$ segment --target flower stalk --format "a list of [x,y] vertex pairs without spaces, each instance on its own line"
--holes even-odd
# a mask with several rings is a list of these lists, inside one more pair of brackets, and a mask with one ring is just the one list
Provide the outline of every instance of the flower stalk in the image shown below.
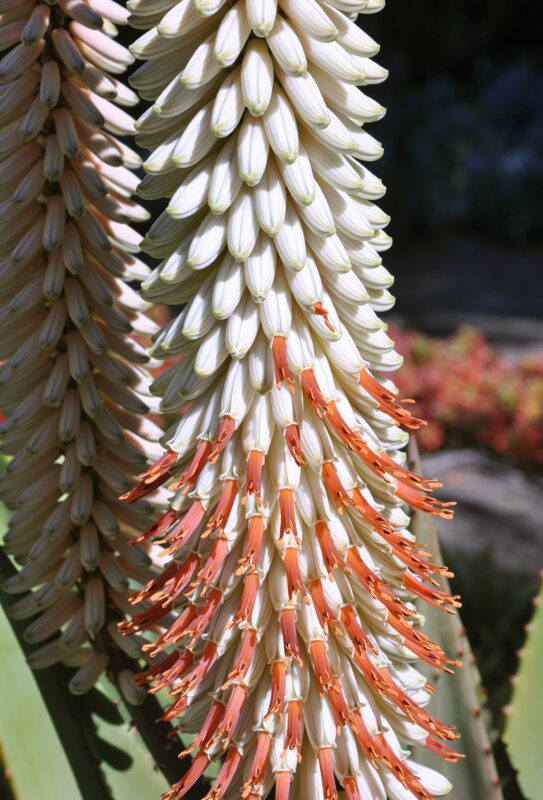
[[183,798],[212,762],[221,765],[206,800],[236,797],[337,798],[340,785],[349,800],[367,797],[428,800],[449,790],[448,780],[410,759],[409,748],[421,745],[453,761],[456,733],[425,709],[433,690],[413,664],[420,660],[448,673],[456,664],[423,634],[415,597],[453,614],[460,603],[439,587],[447,568],[433,564],[409,532],[409,506],[449,519],[453,510],[431,496],[439,482],[421,478],[404,465],[408,432],[421,426],[385,375],[402,364],[378,314],[392,307],[391,280],[379,254],[390,246],[386,215],[376,204],[386,189],[365,164],[379,158],[383,149],[364,127],[385,112],[365,91],[388,75],[373,59],[378,45],[355,24],[358,15],[380,10],[382,0],[239,0],[233,3],[216,0],[129,0],[135,26],[149,29],[131,49],[143,61],[131,83],[151,104],[137,124],[140,144],[151,151],[140,191],[144,198],[168,198],[167,208],[150,227],[142,247],[161,262],[142,286],[146,300],[184,306],[154,339],[152,356],[174,362],[153,384],[164,412],[180,415],[164,438],[166,452],[125,497],[134,503],[162,484],[172,493],[167,511],[139,539],[163,545],[164,570],[133,599],[151,605],[122,626],[123,632],[148,632],[147,653],[161,660],[140,677],[154,692],[168,688],[173,702],[164,716],[196,736],[187,751],[193,764],[167,797]]
[[133,474],[141,470],[155,451],[159,428],[143,417],[148,409],[147,375],[140,366],[147,360],[145,350],[133,339],[133,333],[152,334],[157,326],[144,313],[146,305],[128,283],[145,278],[150,270],[136,257],[140,238],[130,225],[147,219],[147,213],[131,199],[138,182],[132,171],[140,165],[140,157],[119,138],[133,133],[133,121],[124,109],[138,103],[138,96],[116,78],[134,58],[115,39],[118,24],[126,23],[127,11],[112,0],[0,1],[0,105],[1,111],[0,150],[1,264],[0,359],[1,408],[7,419],[2,425],[2,452],[12,456],[0,480],[0,498],[14,511],[4,542],[5,551],[19,566],[18,572],[3,583],[4,591],[22,597],[10,607],[13,618],[28,621],[23,638],[36,647],[28,659],[33,668],[43,668],[60,662],[77,669],[68,686],[75,695],[87,691],[108,667],[117,623],[126,609],[129,585],[150,579],[150,556],[141,548],[129,548],[129,539],[148,517],[150,506],[142,502],[128,509],[118,499]]

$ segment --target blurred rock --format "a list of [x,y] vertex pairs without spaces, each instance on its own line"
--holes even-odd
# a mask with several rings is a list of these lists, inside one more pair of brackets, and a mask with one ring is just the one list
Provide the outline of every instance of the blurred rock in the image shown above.
[[456,555],[473,557],[487,551],[500,572],[533,578],[543,569],[543,484],[536,479],[532,479],[513,466],[505,464],[482,452],[474,450],[458,450],[424,455],[422,460],[424,475],[438,478],[446,486],[439,495],[441,499],[457,500],[459,505],[453,522],[438,521],[438,528],[443,547]]

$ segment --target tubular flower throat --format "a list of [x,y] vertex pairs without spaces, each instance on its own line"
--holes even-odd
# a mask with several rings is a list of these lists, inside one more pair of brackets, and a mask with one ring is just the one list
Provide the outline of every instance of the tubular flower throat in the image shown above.
[[392,307],[391,278],[378,256],[391,242],[383,230],[389,218],[374,204],[386,190],[364,164],[381,156],[381,146],[363,127],[385,112],[364,90],[387,75],[371,58],[379,48],[355,23],[358,14],[378,11],[383,0],[128,0],[135,27],[150,28],[131,49],[144,63],[133,76],[133,86],[153,104],[138,122],[139,144],[151,150],[140,192],[145,198],[170,198],[166,209],[151,227],[142,246],[162,262],[142,285],[145,299],[185,307],[155,338],[152,356],[173,361],[153,384],[164,412],[181,417],[165,435],[166,452],[124,498],[134,502],[163,484],[173,493],[167,511],[140,539],[163,545],[164,571],[133,599],[148,606],[123,625],[123,633],[148,631],[146,651],[156,661],[139,679],[155,692],[168,687],[173,700],[164,717],[196,735],[189,749],[193,764],[167,797],[180,799],[215,760],[220,769],[206,798],[264,798],[274,791],[277,800],[332,800],[342,786],[348,800],[427,800],[450,790],[446,779],[410,759],[408,747],[423,746],[453,761],[458,757],[448,744],[458,735],[425,709],[433,689],[411,663],[420,660],[447,672],[454,663],[422,632],[417,597],[452,614],[460,603],[439,587],[447,569],[433,564],[408,531],[407,506],[450,519],[453,510],[430,495],[439,483],[416,476],[404,464],[408,431],[420,427],[390,382],[376,376],[401,365],[377,313]]
[[[4,548],[21,568],[3,587],[9,593],[25,595],[11,607],[14,618],[30,620],[23,638],[37,647],[28,660],[36,669],[60,662],[78,668],[69,685],[74,694],[86,691],[108,666],[108,635],[134,655],[117,631],[117,622],[128,608],[129,581],[149,581],[149,558],[144,549],[127,547],[130,536],[143,530],[150,506],[145,502],[128,509],[117,497],[130,486],[128,477],[145,469],[147,451],[153,457],[159,430],[153,423],[144,421],[146,376],[138,365],[146,360],[146,352],[132,337],[132,332],[153,333],[156,326],[141,313],[146,305],[126,282],[144,279],[150,271],[134,256],[140,239],[127,223],[146,219],[146,214],[131,198],[138,181],[131,171],[141,162],[135,153],[115,137],[133,132],[133,121],[122,107],[134,105],[139,98],[116,78],[133,59],[114,39],[116,24],[125,22],[129,12],[111,0],[50,0],[0,0],[0,125],[0,297],[0,408],[8,420],[2,424],[2,452],[12,456],[0,480],[0,497],[14,510]],[[140,691],[123,678],[133,702]]]

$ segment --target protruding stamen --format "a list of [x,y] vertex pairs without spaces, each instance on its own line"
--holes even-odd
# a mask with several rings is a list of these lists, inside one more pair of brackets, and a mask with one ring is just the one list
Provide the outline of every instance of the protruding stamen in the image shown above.
[[397,615],[409,617],[413,616],[415,612],[411,610],[395,596],[388,586],[370,570],[363,561],[355,547],[349,547],[346,551],[346,562],[367,589],[371,596],[383,603],[390,612]]
[[183,611],[170,628],[165,631],[157,640],[148,644],[143,647],[144,651],[149,653],[153,657],[166,648],[181,639],[185,634],[185,628],[197,617],[197,610],[194,604],[190,603]]
[[364,651],[369,650],[376,654],[378,653],[376,646],[372,644],[369,638],[363,630],[357,618],[356,611],[352,605],[346,605],[341,608],[340,614],[340,618],[345,627],[346,631],[354,646]]
[[342,726],[347,724],[350,720],[351,715],[339,678],[335,675],[332,680],[332,684],[328,692],[328,696],[336,717],[338,726],[338,730]]
[[379,755],[375,742],[368,730],[365,724],[360,710],[354,710],[351,715],[351,727],[361,748],[363,753],[373,766],[376,766]]
[[167,656],[164,660],[157,664],[150,666],[147,670],[136,675],[135,679],[136,685],[145,685],[145,682],[165,679],[167,684],[171,675],[174,679],[188,668],[192,662],[193,657],[191,651],[185,651],[182,655],[176,651]]
[[169,547],[162,553],[173,555],[187,543],[205,517],[206,510],[201,500],[195,499],[185,515],[181,520],[163,535],[162,543],[168,543]]
[[434,564],[426,560],[423,556],[430,555],[415,544],[409,541],[399,533],[391,523],[374,510],[359,490],[355,489],[352,494],[353,503],[356,510],[387,543],[396,557],[412,570],[426,576],[430,574],[438,574],[447,577],[454,577],[446,567]]
[[326,634],[328,631],[328,622],[334,619],[326,600],[320,579],[314,579],[309,585],[309,592],[319,619],[319,621]]
[[376,745],[378,749],[380,761],[389,769],[406,789],[414,794],[417,800],[435,800],[424,788],[418,779],[398,757],[394,753],[381,732],[375,738]]
[[391,701],[413,722],[421,727],[429,733],[445,740],[455,740],[459,735],[451,728],[442,723],[423,709],[404,691],[397,685],[384,667],[376,668],[365,652],[356,652],[354,658],[365,678],[378,694]]
[[[192,620],[191,625],[184,630],[183,635],[191,638],[193,642],[206,630],[222,600],[222,592],[218,589],[212,588],[207,599],[199,609],[198,615]],[[182,637],[177,637],[177,641]]]

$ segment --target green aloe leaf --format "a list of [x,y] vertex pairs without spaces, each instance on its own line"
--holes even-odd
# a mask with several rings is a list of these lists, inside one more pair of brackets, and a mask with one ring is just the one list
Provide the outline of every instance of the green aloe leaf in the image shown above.
[[543,653],[543,585],[536,603],[536,611],[527,631],[527,638],[522,654],[519,670],[515,679],[512,701],[507,711],[507,720],[504,738],[511,761],[518,772],[517,780],[527,800],[537,800],[541,795],[543,780],[543,694],[541,690]]
[[[19,800],[81,800],[81,796],[69,762],[40,691],[49,692],[52,702],[58,702],[60,691],[53,676],[40,676],[40,688],[27,665],[20,644],[4,612],[0,610],[0,637],[2,676],[0,683],[0,741],[3,765],[13,796]],[[4,531],[9,513],[0,503],[0,530]]]
[[[155,720],[160,714],[160,706],[150,698],[140,707],[130,707],[120,700],[116,686],[105,680],[84,697],[75,697],[68,692],[66,670],[56,667],[32,673],[25,661],[27,646],[21,636],[24,624],[9,619],[9,607],[14,600],[0,591],[0,638],[2,677],[0,684],[0,740],[2,765],[9,778],[11,793],[16,800],[114,800],[158,798],[169,789],[169,783],[160,770],[172,775],[182,770],[166,739],[169,726],[156,726]],[[0,582],[14,572],[11,562],[0,549]],[[8,520],[8,512],[0,503],[0,539]],[[152,744],[152,749],[160,754],[158,767],[145,744]]]
[[[438,689],[431,705],[432,714],[457,728],[462,738],[451,746],[466,757],[454,764],[446,762],[425,750],[419,750],[416,755],[418,761],[439,771],[446,776],[454,787],[452,797],[465,800],[502,800],[503,796],[486,725],[482,701],[481,679],[467,638],[458,615],[451,615],[422,603],[420,611],[426,618],[424,631],[432,640],[438,643],[449,658],[462,660],[463,667],[457,668],[454,675],[438,673],[429,667],[422,670]],[[435,563],[443,564],[437,531],[433,519],[429,516],[418,511],[413,518],[412,531],[419,542],[425,545]],[[420,461],[413,441],[411,448],[411,457],[420,475]],[[449,590],[448,582],[443,580],[443,588]]]

